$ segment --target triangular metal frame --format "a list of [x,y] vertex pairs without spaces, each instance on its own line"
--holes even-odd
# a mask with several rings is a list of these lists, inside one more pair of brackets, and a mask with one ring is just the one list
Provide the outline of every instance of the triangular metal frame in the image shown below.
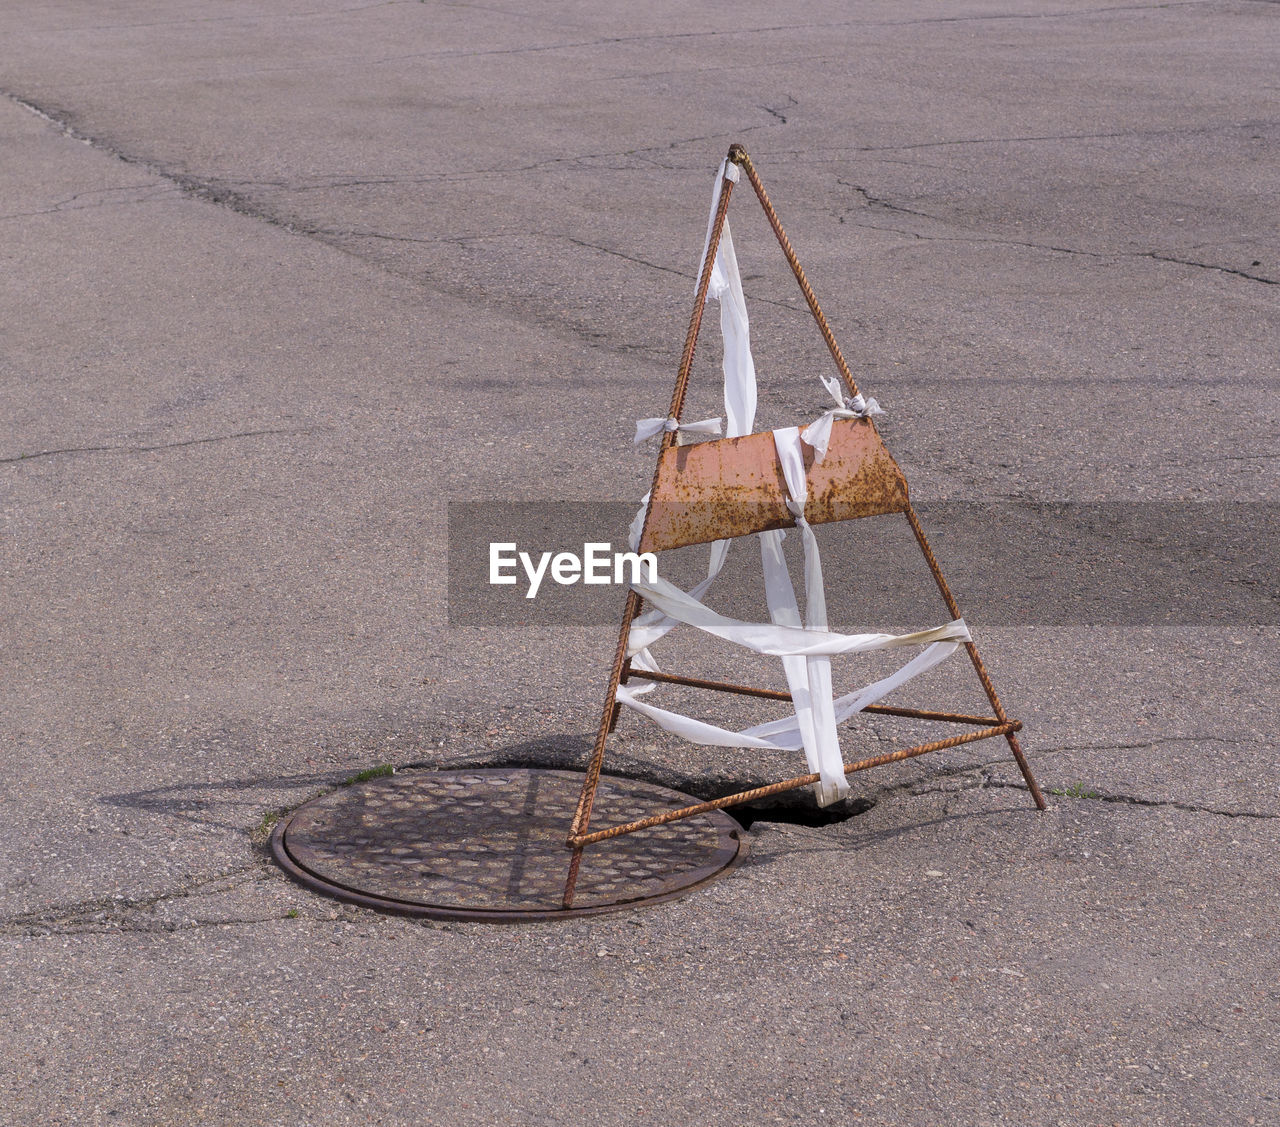
[[[641,609],[642,598],[629,589],[597,735],[567,843],[572,852],[563,901],[566,910],[572,906],[583,850],[591,844],[687,817],[751,801],[817,782],[819,774],[808,774],[593,832],[588,829],[609,735],[618,718],[617,686],[633,677],[774,700],[791,700],[789,693],[661,673],[632,670],[626,654],[631,626]],[[1047,807],[1016,736],[1022,725],[1007,716],[973,641],[963,644],[995,715],[989,717],[878,705],[868,706],[864,711],[960,724],[974,729],[963,734],[864,759],[844,766],[845,774],[988,738],[1004,736],[1038,809]],[[729,148],[725,172],[734,165],[747,175],[851,397],[860,392],[748,154],[736,143]],[[680,420],[713,268],[736,177],[724,176],[696,293],[694,306],[667,417]],[[875,501],[865,512],[838,510],[820,519],[839,520],[875,512],[903,512],[953,620],[962,617],[902,484],[901,495]],[[664,431],[640,543],[641,551],[655,546],[650,524],[666,465],[669,484],[676,434]],[[872,421],[868,418],[850,421],[867,449],[885,449]],[[792,523],[783,512],[775,522],[761,524],[758,514],[740,535]],[[718,537],[702,536],[697,539],[680,539],[678,543],[693,543]],[[700,446],[678,448],[682,451],[697,451]],[[721,442],[743,442],[759,436]]]

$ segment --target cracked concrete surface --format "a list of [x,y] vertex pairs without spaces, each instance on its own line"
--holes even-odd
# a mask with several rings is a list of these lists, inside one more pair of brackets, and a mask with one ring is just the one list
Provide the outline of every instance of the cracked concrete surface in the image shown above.
[[[1243,0],[1155,4],[747,4],[724,8],[419,3],[20,1],[1,10],[0,135],[9,158],[0,163],[0,614],[5,677],[0,703],[0,1123],[840,1123],[1028,1125],[1271,1123],[1280,1118],[1275,627],[1258,624],[974,627],[1052,807],[1036,816],[1014,767],[986,744],[890,766],[857,779],[866,812],[827,827],[756,822],[749,866],[683,901],[640,912],[525,930],[411,923],[338,906],[289,884],[260,848],[270,818],[374,764],[582,763],[613,639],[597,628],[449,630],[445,604],[445,503],[452,499],[635,498],[646,488],[650,454],[630,450],[630,421],[662,409],[680,346],[713,167],[736,138],[750,149],[861,383],[889,409],[883,432],[920,500],[1263,502],[1276,498],[1280,335],[1274,62],[1280,7]],[[761,377],[761,425],[781,425],[820,405],[801,377],[824,353],[762,220],[745,199],[732,212]],[[789,767],[679,747],[623,720],[615,769],[709,795]],[[906,704],[976,705],[963,671],[944,666]],[[922,732],[874,717],[849,737],[874,753]],[[722,674],[722,655],[673,639],[672,667]],[[714,348],[697,365],[690,412],[715,413]],[[724,701],[724,723],[760,718],[744,701]]]

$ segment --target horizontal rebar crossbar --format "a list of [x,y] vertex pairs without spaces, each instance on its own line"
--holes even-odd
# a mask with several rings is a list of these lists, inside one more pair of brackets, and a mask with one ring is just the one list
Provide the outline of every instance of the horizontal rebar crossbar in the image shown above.
[[[768,699],[786,701],[794,699],[789,691],[764,689],[653,671],[644,671],[631,668],[628,673],[629,677]],[[979,725],[997,725],[1001,723],[1000,718],[881,705],[867,705],[860,711],[913,718]]]
[[[682,808],[595,832],[571,835],[567,843],[574,849],[640,830],[651,828],[673,821],[751,801],[817,782],[821,778],[817,772]],[[1021,721],[1012,720],[989,728],[865,759],[845,766],[845,774],[992,737],[1009,735],[1021,729]]]

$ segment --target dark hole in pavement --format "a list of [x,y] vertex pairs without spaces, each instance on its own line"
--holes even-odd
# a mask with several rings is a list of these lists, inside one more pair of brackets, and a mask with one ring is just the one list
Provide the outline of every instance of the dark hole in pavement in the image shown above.
[[[747,830],[758,821],[817,827],[839,824],[870,811],[876,804],[874,799],[857,796],[824,808],[818,807],[809,789],[806,788],[723,809]],[[470,762],[450,764],[449,769],[522,767],[581,771],[582,753],[579,747],[556,755],[548,754],[549,749],[543,745],[533,745],[527,752],[487,757]],[[709,800],[729,792],[746,789],[759,784],[758,780],[719,780],[712,790],[676,776],[656,775],[607,765],[605,773],[672,788],[699,799]],[[401,769],[441,769],[437,764],[426,762],[406,763]]]
[[724,811],[748,829],[757,822],[768,822],[815,827],[822,827],[840,823],[866,813],[875,807],[875,801],[864,797],[855,797],[820,808],[811,796],[786,799],[768,799],[729,808]]

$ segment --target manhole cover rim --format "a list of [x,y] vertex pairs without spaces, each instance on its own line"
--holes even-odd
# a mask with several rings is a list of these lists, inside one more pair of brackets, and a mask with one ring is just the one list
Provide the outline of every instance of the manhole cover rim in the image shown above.
[[[704,863],[683,874],[673,874],[672,878],[687,877],[687,883],[613,901],[589,903],[567,909],[544,907],[474,907],[426,903],[366,889],[312,869],[289,848],[288,833],[295,819],[325,805],[338,805],[359,793],[399,786],[409,771],[330,791],[296,807],[277,823],[269,842],[275,860],[288,875],[311,890],[341,901],[404,916],[473,922],[510,923],[548,921],[581,917],[659,904],[683,897],[736,870],[749,852],[745,831],[731,816],[717,808],[694,817],[710,822],[716,843],[713,863]],[[445,776],[538,775],[581,781],[585,773],[555,769],[515,767],[479,767],[442,770],[413,770],[425,779],[439,780]],[[642,788],[646,795],[679,799],[681,805],[691,805],[703,800],[654,783],[613,775],[601,775],[601,782],[616,787]],[[564,856],[567,873],[569,851],[565,847]],[[684,820],[666,824],[679,826]]]

